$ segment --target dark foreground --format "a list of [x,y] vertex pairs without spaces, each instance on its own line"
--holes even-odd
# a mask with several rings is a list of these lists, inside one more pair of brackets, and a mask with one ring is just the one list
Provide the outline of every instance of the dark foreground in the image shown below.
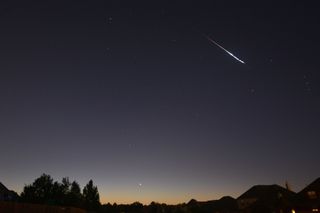
[[88,212],[103,213],[315,213],[320,212],[320,177],[299,192],[293,192],[288,185],[285,188],[278,185],[257,185],[252,187],[237,198],[226,196],[218,200],[207,201],[201,202],[193,199],[186,203],[175,205],[169,205],[152,202],[148,205],[144,205],[138,202],[127,205],[109,204],[111,203],[100,205],[98,189],[91,180],[84,188],[82,193],[79,185],[75,182],[69,183],[68,179],[63,179],[62,183],[57,182],[53,182],[49,175],[43,175],[32,183],[34,184],[26,185],[20,196],[16,193],[7,189],[4,185],[0,184],[0,213],[84,213]]

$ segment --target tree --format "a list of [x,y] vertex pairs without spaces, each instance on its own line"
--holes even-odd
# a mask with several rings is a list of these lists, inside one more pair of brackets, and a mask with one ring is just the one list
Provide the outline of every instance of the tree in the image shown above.
[[68,177],[64,177],[62,180],[61,188],[64,195],[65,193],[65,195],[68,194],[70,192],[70,188],[71,184]]
[[69,179],[68,177],[64,177],[62,180],[62,182],[60,183],[56,181],[53,184],[52,192],[51,203],[49,204],[62,205],[70,205],[69,202],[70,185]]
[[68,194],[68,204],[71,206],[78,207],[82,207],[82,202],[83,198],[82,197],[80,185],[75,181],[74,180],[71,184],[70,190]]
[[37,203],[37,199],[35,195],[35,188],[31,185],[25,185],[23,190],[20,196],[21,201],[25,202],[36,203]]
[[78,183],[73,180],[72,185],[67,177],[63,178],[61,183],[57,181],[53,182],[53,179],[49,176],[51,175],[43,174],[38,178],[30,185],[26,185],[23,190],[21,194],[21,201],[26,202],[43,204],[56,205],[68,206],[81,207],[82,201],[81,189]]
[[37,203],[50,203],[52,198],[53,192],[53,180],[50,175],[44,174],[41,175],[41,176],[34,181],[32,185],[26,185],[24,188],[23,192],[21,193],[21,197],[22,201]]
[[50,199],[50,203],[48,204],[55,205],[59,205],[63,204],[64,198],[64,196],[62,188],[60,183],[56,181],[53,184],[52,191],[52,195]]
[[97,210],[100,206],[99,193],[97,187],[93,185],[93,181],[91,179],[84,188],[83,191],[83,196],[85,205],[88,210]]

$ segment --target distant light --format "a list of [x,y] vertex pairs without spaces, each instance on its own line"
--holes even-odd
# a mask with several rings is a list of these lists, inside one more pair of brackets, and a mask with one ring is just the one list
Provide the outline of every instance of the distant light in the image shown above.
[[294,209],[293,210],[292,208],[291,213],[296,213]]
[[320,210],[316,208],[311,210],[313,211],[311,212],[318,212]]

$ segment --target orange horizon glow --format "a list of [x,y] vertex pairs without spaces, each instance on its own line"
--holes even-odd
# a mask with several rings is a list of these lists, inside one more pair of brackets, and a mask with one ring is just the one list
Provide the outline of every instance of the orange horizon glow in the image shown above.
[[156,198],[154,198],[158,196],[151,196],[155,199],[152,199],[150,195],[149,197],[151,198],[145,198],[137,196],[128,196],[130,195],[125,196],[118,194],[118,196],[111,196],[113,197],[104,196],[100,194],[100,200],[101,204],[108,204],[108,203],[112,204],[116,203],[117,204],[131,204],[135,202],[138,202],[143,204],[144,205],[148,205],[152,202],[153,202],[170,205],[175,205],[180,204],[187,203],[192,199],[194,199],[198,201],[202,201],[217,200],[223,197],[224,196],[228,196],[237,197],[234,195],[224,195],[218,194],[220,195],[212,196],[208,195],[202,196],[198,194],[175,197],[168,198],[168,197],[163,196]]
[[109,199],[106,197],[102,197],[101,195],[100,201],[102,205],[104,204],[108,204],[108,203],[112,204],[116,203],[117,204],[122,204],[126,205],[127,204],[131,204],[137,202],[138,202],[144,205],[149,205],[151,202],[162,203],[160,204],[164,203],[168,205],[175,205],[190,202],[188,201],[192,199],[191,198],[188,200],[172,200],[168,201],[156,200],[149,199],[145,200],[140,200],[132,198],[113,199]]

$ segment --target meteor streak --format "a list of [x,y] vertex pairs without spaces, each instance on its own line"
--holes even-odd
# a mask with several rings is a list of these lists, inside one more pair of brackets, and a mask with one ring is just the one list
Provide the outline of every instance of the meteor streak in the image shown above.
[[234,55],[226,49],[213,40],[208,36],[204,34],[204,35],[207,39],[209,41],[217,46],[223,50],[235,59],[241,63],[245,64],[246,63]]

